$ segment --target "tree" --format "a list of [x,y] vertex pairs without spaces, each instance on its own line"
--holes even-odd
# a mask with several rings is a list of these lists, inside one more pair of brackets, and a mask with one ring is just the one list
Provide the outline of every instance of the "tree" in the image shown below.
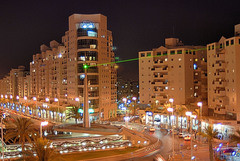
[[71,119],[71,118],[75,119],[76,124],[78,123],[76,122],[80,119],[82,119],[82,117],[80,113],[79,114],[79,110],[80,108],[75,106],[71,106],[73,107],[69,109],[67,115],[66,114],[66,119]]
[[24,148],[26,142],[30,142],[29,143],[32,141],[32,137],[36,135],[37,134],[37,130],[34,126],[33,122],[29,119],[17,117],[18,118],[13,118],[13,120],[6,122],[6,129],[7,129],[5,137],[6,141],[12,140],[14,143],[18,141],[21,144],[22,150],[23,153],[25,149]]
[[209,125],[208,127],[205,127],[204,132],[199,133],[202,135],[202,136],[207,138],[208,139],[209,149],[209,155],[210,161],[213,161],[213,145],[212,147],[213,139],[216,138],[217,138],[218,132],[218,131],[213,129],[213,127]]
[[[32,142],[32,150],[27,152],[26,155],[27,153],[30,157],[29,156],[27,160],[32,161],[32,160],[41,161],[52,161],[61,159],[60,155],[56,150],[56,149],[51,146],[52,143],[48,140],[45,138],[38,138],[34,139],[34,142]],[[36,157],[34,157],[33,153],[36,153]]]
[[[182,124],[183,118],[182,120],[183,116],[187,115],[185,114],[187,110],[186,106],[180,105],[182,106],[176,106],[176,109],[177,119],[179,115],[181,118],[181,130],[180,130],[182,133],[182,129],[183,123]],[[177,120],[177,126],[178,124],[178,118]]]

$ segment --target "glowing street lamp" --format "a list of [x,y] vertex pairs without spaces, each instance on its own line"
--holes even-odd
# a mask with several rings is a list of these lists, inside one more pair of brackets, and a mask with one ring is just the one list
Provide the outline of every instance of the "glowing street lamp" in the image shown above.
[[58,121],[59,119],[59,109],[60,103],[58,98],[54,98],[54,101],[57,102],[58,102]]
[[27,99],[27,97],[25,95],[24,98],[25,102]]
[[48,102],[49,102],[49,98],[46,98],[45,101]]
[[19,96],[16,96],[16,99],[19,100]]
[[[126,110],[124,120],[125,120],[125,124],[126,128],[128,127],[128,123],[129,119],[127,111],[127,108]],[[123,101],[125,106],[126,106],[127,98],[123,98],[122,101]]]
[[14,96],[10,95],[10,99],[14,98],[12,97]]
[[1,98],[3,98],[3,95],[1,95]]
[[48,125],[48,122],[46,121],[42,122],[41,121],[40,128],[40,136],[42,139],[42,127]]
[[79,98],[75,98],[75,101],[79,102]]
[[32,98],[34,99],[32,100],[37,101],[37,98],[35,97]]
[[8,97],[6,94],[5,96],[6,100]]
[[172,151],[173,155],[172,153],[173,159],[175,154],[174,149],[174,143],[175,145],[174,140],[174,128],[173,124],[174,120],[174,116],[173,114],[174,110],[173,108],[167,108],[167,111],[172,113],[172,117],[173,117],[171,120],[172,120],[172,141],[173,153]]

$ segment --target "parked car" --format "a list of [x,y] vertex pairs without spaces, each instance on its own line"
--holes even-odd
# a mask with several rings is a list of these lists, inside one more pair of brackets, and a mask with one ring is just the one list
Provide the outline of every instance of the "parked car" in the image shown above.
[[191,139],[191,137],[187,135],[187,136],[184,137],[185,142],[186,141],[190,141]]
[[149,130],[151,132],[155,132],[155,128],[154,127],[150,127]]
[[179,133],[178,136],[180,138],[184,138],[185,135],[183,133]]
[[144,130],[148,129],[147,128],[147,126],[144,126]]

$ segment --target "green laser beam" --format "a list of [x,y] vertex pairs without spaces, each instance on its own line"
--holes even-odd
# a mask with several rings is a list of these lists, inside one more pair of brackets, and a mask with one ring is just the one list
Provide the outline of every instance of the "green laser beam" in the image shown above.
[[[108,65],[122,63],[133,61],[134,61],[142,59],[150,58],[159,57],[170,55],[172,54],[168,53],[165,55],[157,55],[153,56],[141,57],[128,59],[122,60],[111,62],[103,63],[95,65],[88,66],[91,67],[101,66]],[[188,50],[189,53],[195,51],[200,51],[207,50],[207,49],[205,46],[204,48],[194,49]],[[219,46],[217,46],[216,49],[221,47]],[[177,49],[173,49],[171,50],[175,50]],[[172,49],[167,49],[170,50]]]

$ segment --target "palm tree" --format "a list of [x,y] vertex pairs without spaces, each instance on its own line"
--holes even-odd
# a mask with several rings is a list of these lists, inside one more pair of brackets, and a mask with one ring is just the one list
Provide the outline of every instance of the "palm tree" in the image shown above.
[[[176,106],[176,107],[175,111],[176,109],[177,119],[180,115],[181,119],[181,133],[182,131],[183,121],[182,117],[183,119],[183,115],[184,117],[187,110],[187,108],[185,106],[181,105],[180,106]],[[178,118],[177,120],[177,126],[178,124]]]
[[202,136],[207,138],[208,139],[209,149],[209,155],[210,161],[213,161],[213,145],[212,147],[213,140],[215,137],[216,139],[219,132],[218,131],[213,129],[213,127],[209,125],[208,127],[205,127],[204,132],[199,133],[202,135]]
[[29,119],[18,117],[17,118],[13,118],[13,120],[8,122],[6,122],[6,129],[7,129],[5,137],[6,141],[12,140],[14,143],[18,141],[21,144],[22,150],[23,153],[25,149],[24,148],[26,142],[30,142],[32,141],[32,137],[36,135],[37,131],[37,130],[34,126],[33,122]]
[[[27,160],[46,161],[50,161],[59,160],[59,159],[61,160],[60,156],[61,156],[56,150],[56,149],[51,146],[52,143],[48,140],[45,138],[36,138],[32,144],[32,151],[28,151],[26,154],[30,155]],[[36,153],[36,157],[34,157],[33,153]]]
[[66,114],[66,119],[71,119],[71,118],[75,119],[76,125],[77,123],[77,121],[82,118],[81,113],[80,115],[79,110],[80,108],[75,106],[71,106],[73,107],[69,109],[67,115]]

